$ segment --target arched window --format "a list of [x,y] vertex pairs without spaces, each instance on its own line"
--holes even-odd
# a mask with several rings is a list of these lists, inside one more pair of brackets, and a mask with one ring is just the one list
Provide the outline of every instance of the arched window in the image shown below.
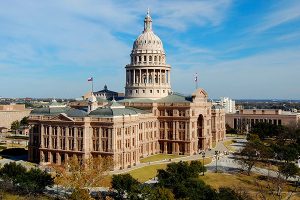
[[157,56],[154,56],[154,62],[158,61],[157,60]]
[[152,56],[149,56],[149,60],[151,63],[152,59]]
[[147,60],[147,57],[145,55],[144,57],[144,62],[148,61]]
[[140,55],[139,57],[139,62],[143,61],[142,60],[142,57]]

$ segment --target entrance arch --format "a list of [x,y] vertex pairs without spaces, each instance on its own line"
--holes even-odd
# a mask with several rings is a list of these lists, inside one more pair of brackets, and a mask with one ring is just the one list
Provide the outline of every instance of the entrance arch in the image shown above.
[[198,145],[198,150],[203,149],[204,149],[204,118],[202,114],[200,114],[197,121],[197,129]]

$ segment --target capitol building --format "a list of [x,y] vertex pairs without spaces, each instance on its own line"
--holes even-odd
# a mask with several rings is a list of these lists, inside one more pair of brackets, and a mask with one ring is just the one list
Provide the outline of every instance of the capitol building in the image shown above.
[[61,164],[74,155],[83,159],[100,156],[111,156],[114,161],[114,169],[125,169],[139,164],[141,158],[157,154],[195,155],[202,150],[208,149],[225,138],[225,115],[224,108],[218,105],[214,105],[208,99],[208,93],[203,89],[199,88],[189,96],[180,95],[171,90],[171,67],[167,62],[166,55],[161,39],[153,32],[151,16],[148,12],[144,20],[144,30],[134,42],[130,57],[130,62],[125,67],[126,78],[125,85],[125,98],[120,100],[102,101],[92,93],[89,98],[77,104],[61,105],[54,101],[46,107],[34,109],[30,115],[29,122],[31,126],[29,146],[29,161],[41,164]]

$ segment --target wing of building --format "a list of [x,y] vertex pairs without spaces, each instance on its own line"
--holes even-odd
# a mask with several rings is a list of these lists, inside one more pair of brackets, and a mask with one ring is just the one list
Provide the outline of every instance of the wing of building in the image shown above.
[[[94,94],[86,101],[72,104],[64,107],[47,107],[33,110],[29,120],[32,127],[30,135],[29,152],[29,161],[41,163],[53,163],[60,164],[73,155],[82,158],[87,158],[93,156],[112,156],[115,162],[114,169],[124,169],[138,164],[141,158],[160,153],[169,154],[194,155],[205,149],[212,148],[213,144],[225,138],[225,113],[222,106],[213,105],[208,99],[208,93],[203,89],[199,88],[189,97],[172,92],[171,85],[171,66],[166,63],[166,56],[162,42],[152,29],[152,20],[148,12],[144,21],[144,29],[142,33],[134,42],[132,51],[130,55],[130,64],[126,65],[125,99],[118,101],[113,100],[100,103]],[[81,104],[86,106],[85,111],[79,109]]]

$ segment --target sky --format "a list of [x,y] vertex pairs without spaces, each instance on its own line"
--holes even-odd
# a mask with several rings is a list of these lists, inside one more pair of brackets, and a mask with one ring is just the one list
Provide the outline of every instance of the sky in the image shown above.
[[206,90],[211,98],[226,96],[236,99],[300,99],[300,0],[213,0],[175,0],[129,0],[125,1],[117,0],[113,1],[105,0],[11,0],[7,1],[1,0],[0,5],[0,97],[34,97],[73,98],[81,96],[91,89],[91,84],[86,80],[90,77],[94,77],[94,90],[101,90],[106,83],[108,88],[115,91],[124,92],[125,78],[125,65],[130,62],[130,55],[133,42],[143,30],[143,20],[149,7],[153,23],[153,30],[162,40],[166,54],[167,63],[172,66],[171,77],[171,83],[173,91],[185,94],[191,94],[195,89],[194,74],[198,72],[198,85]]

